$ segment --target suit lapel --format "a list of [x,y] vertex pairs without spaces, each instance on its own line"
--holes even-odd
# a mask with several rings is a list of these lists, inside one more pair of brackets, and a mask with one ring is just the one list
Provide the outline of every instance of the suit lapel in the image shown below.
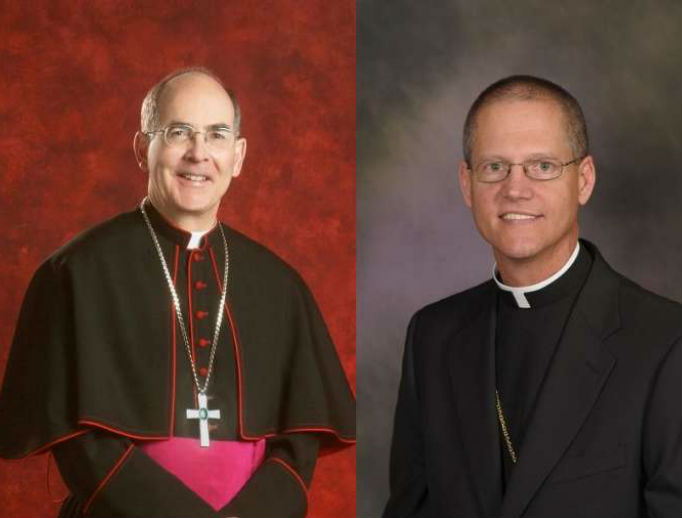
[[569,317],[542,388],[522,446],[519,453],[519,459],[512,473],[503,501],[500,515],[506,518],[521,516],[534,495],[564,453],[579,430],[597,399],[615,363],[615,359],[603,345],[603,340],[620,326],[617,306],[618,281],[596,250],[591,248],[594,258],[592,269]]
[[459,426],[464,443],[462,447],[472,476],[482,516],[496,516],[501,498],[501,462],[494,404],[494,321],[495,293],[491,284],[485,295],[483,304],[468,326],[457,333],[449,342],[458,344],[450,349],[449,361]]

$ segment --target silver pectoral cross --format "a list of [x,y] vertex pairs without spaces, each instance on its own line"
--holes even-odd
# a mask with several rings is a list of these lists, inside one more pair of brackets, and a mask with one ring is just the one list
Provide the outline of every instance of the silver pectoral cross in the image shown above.
[[187,419],[199,419],[200,435],[200,443],[201,447],[209,447],[209,438],[208,419],[220,419],[220,410],[209,410],[207,407],[207,398],[205,393],[198,393],[198,409],[186,409],[186,415]]

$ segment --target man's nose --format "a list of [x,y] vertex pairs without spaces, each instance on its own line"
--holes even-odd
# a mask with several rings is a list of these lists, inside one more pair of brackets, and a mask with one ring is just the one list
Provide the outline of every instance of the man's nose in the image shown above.
[[202,132],[195,132],[188,142],[188,148],[185,156],[188,158],[199,161],[207,159],[209,156],[209,148],[206,140],[207,138],[206,133]]
[[523,165],[519,164],[511,164],[509,173],[506,178],[502,181],[502,194],[506,197],[516,199],[518,198],[523,199],[532,197],[532,180],[526,176]]

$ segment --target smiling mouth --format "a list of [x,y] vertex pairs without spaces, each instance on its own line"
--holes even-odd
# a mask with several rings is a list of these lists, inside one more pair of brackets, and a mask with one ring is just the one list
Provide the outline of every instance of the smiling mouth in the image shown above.
[[189,181],[200,183],[202,183],[208,181],[208,177],[203,175],[187,173],[179,173],[178,176]]
[[510,213],[505,213],[500,215],[500,219],[507,221],[530,221],[538,219],[543,216],[537,215],[527,214],[508,212]]

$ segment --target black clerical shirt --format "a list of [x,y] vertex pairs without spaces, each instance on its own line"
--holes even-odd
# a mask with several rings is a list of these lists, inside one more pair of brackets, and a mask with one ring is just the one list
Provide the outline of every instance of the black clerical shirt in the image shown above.
[[[579,292],[589,273],[592,263],[592,258],[586,248],[582,246],[575,261],[563,275],[540,290],[524,293],[531,308],[520,308],[511,293],[498,288],[495,341],[496,367],[496,383],[507,427],[515,452],[519,456],[527,426],[553,354],[560,339],[566,322]],[[502,477],[504,491],[514,466],[504,438],[500,430],[501,455],[504,467]]]

